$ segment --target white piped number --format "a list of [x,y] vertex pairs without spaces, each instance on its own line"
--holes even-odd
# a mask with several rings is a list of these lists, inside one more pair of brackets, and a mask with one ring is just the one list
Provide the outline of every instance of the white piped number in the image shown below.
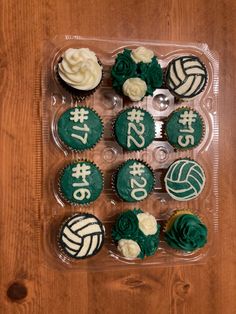
[[[132,143],[133,142],[136,147],[141,148],[145,145],[145,140],[143,136],[142,136],[145,131],[145,127],[143,123],[140,122],[143,121],[144,112],[140,111],[142,110],[132,109],[132,111],[128,112],[127,116],[127,120],[129,120],[128,125],[127,148],[131,147]],[[138,135],[138,138],[140,139],[139,143],[131,134],[133,132],[131,132],[133,129],[134,133]]]
[[78,183],[73,183],[72,186],[78,188],[76,187],[80,187],[74,191],[73,196],[75,199],[80,201],[86,198],[87,199],[89,199],[91,196],[91,192],[86,188],[84,187],[89,186],[88,180],[87,182],[86,177],[90,175],[91,173],[91,167],[88,165],[79,163],[75,166],[77,167],[72,168],[72,177],[76,177],[78,179],[82,178],[82,182]]
[[75,110],[71,112],[70,111],[71,118],[70,116],[70,120],[74,121],[75,123],[79,122],[85,124],[81,127],[76,125],[71,128],[82,133],[84,134],[82,135],[81,135],[74,133],[71,134],[71,137],[75,138],[79,140],[84,144],[86,144],[88,139],[88,133],[90,130],[86,123],[83,122],[88,119],[88,117],[89,111],[84,109],[85,108],[75,108]]
[[145,167],[143,164],[139,163],[135,163],[132,165],[128,167],[132,170],[130,170],[130,174],[134,176],[138,176],[138,182],[137,179],[131,178],[130,182],[132,190],[131,193],[131,197],[136,200],[138,201],[143,199],[147,196],[147,192],[145,188],[147,184],[147,180],[141,175],[144,173],[144,169]]
[[[187,110],[182,114],[180,115],[180,119],[177,121],[181,124],[185,126],[186,124],[188,128],[178,130],[182,133],[194,133],[194,128],[192,127],[192,123],[196,122],[196,120],[197,114],[195,113],[191,110],[187,111]],[[183,135],[179,135],[178,138],[178,144],[183,147],[185,147],[189,145],[189,144],[194,145],[194,136],[190,134],[185,134]]]

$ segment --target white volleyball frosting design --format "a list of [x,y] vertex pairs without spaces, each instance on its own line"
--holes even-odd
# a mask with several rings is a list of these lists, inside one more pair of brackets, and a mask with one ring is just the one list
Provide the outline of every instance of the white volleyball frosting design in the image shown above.
[[171,164],[165,176],[165,186],[168,193],[173,199],[180,201],[187,201],[196,198],[202,191],[204,187],[205,183],[205,175],[203,170],[201,166],[196,162],[192,160],[186,159],[180,159]]
[[63,249],[65,253],[70,256],[77,259],[81,259],[89,257],[94,255],[98,253],[102,246],[104,241],[104,237],[105,229],[103,225],[94,215],[86,213],[87,214],[76,214],[69,218],[63,225],[61,229],[59,237],[60,245]]
[[198,95],[198,94],[202,92],[207,82],[207,72],[206,68],[199,58],[195,56],[183,56],[176,59],[172,60],[168,66],[166,77],[166,83],[169,90],[176,96],[183,99],[191,99]]

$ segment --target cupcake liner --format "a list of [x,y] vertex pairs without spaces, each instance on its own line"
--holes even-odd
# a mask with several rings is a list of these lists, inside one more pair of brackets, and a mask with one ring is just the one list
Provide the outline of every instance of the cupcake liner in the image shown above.
[[149,113],[153,121],[155,127],[155,121],[151,113],[144,109],[138,106],[135,106],[133,105],[128,108],[124,108],[113,118],[112,123],[112,135],[115,139],[116,141],[119,145],[121,147],[126,151],[124,152],[130,152],[128,153],[134,152],[138,152],[145,151],[154,141],[156,137],[155,135],[154,138],[152,142],[147,146],[141,149],[129,150],[124,147],[123,146],[119,144],[118,139],[115,133],[115,123],[118,117],[123,113],[128,110],[133,109],[138,109],[143,111]]
[[[156,181],[154,171],[150,165],[149,165],[144,161],[140,159],[132,158],[130,158],[124,162],[116,169],[112,175],[111,180],[111,186],[113,191],[120,200],[129,203],[138,203],[146,199],[153,193],[156,183]],[[153,178],[154,180],[152,189],[145,198],[139,201],[135,200],[137,201],[132,202],[128,202],[121,198],[116,189],[116,180],[118,173],[125,163],[130,160],[133,161],[139,162],[143,164],[150,170],[153,175]]]
[[[208,83],[208,80],[209,78],[206,65],[197,57],[199,62],[206,70],[207,76],[206,74],[206,79],[205,83],[200,90],[195,96],[189,98],[188,96],[186,97],[182,96],[182,97],[179,96],[174,93],[173,89],[172,89],[166,84],[167,80],[167,77],[169,73],[169,70],[171,62],[182,57],[184,56],[178,57],[171,60],[167,66],[165,70],[165,75],[163,70],[163,79],[165,83],[166,88],[170,91],[173,96],[179,101],[180,100],[186,102],[190,101],[194,99],[202,93],[205,89]],[[190,54],[189,56],[191,56]]]
[[[199,146],[202,142],[205,136],[206,128],[206,126],[203,118],[201,114],[196,110],[188,106],[182,106],[173,111],[163,122],[163,126],[162,124],[161,129],[160,135],[162,136],[162,139],[168,141],[169,144],[177,151],[186,151],[191,150]],[[183,109],[190,110],[191,110],[197,113],[199,116],[202,122],[203,130],[201,139],[198,144],[190,148],[186,147],[184,147],[180,149],[179,147],[175,147],[174,145],[170,143],[168,137],[166,133],[166,127],[168,122],[171,118],[174,113],[179,111]]]
[[73,217],[79,215],[77,214],[86,215],[90,215],[90,213],[84,212],[78,212],[71,215],[64,219],[61,223],[59,228],[58,229],[56,239],[58,252],[65,258],[70,260],[77,261],[93,257],[93,256],[97,255],[102,248],[104,244],[105,238],[105,228],[102,222],[94,215],[98,220],[98,223],[103,231],[103,236],[102,241],[100,245],[100,247],[96,253],[96,254],[89,256],[79,257],[75,257],[69,254],[69,252],[66,252],[62,244],[61,243],[61,234],[64,227]]
[[[84,207],[88,206],[87,207],[94,203],[101,195],[104,189],[104,175],[100,168],[92,161],[88,159],[84,158],[80,158],[82,159],[76,159],[71,162],[67,163],[58,173],[57,178],[57,187],[58,193],[61,199],[68,204],[69,204],[72,206],[78,207],[79,206]],[[97,199],[94,200],[84,204],[76,203],[68,200],[64,195],[62,189],[61,191],[60,181],[65,169],[70,165],[72,165],[77,163],[80,162],[88,162],[94,165],[99,171],[101,175],[102,179],[102,189],[100,194]]]
[[65,143],[60,137],[58,133],[58,128],[57,124],[59,119],[63,113],[65,113],[67,109],[64,111],[63,112],[57,120],[55,133],[59,141],[63,146],[65,149],[71,152],[80,153],[94,149],[95,146],[100,142],[104,135],[104,124],[103,120],[99,114],[98,115],[97,111],[90,107],[86,105],[83,105],[79,106],[77,105],[72,108],[87,108],[95,113],[99,118],[102,125],[102,132],[100,137],[97,142],[94,143],[92,147],[86,148],[82,150],[77,149],[73,148],[72,148]]
[[[58,72],[58,64],[61,62],[62,58],[60,58],[55,68],[56,78],[59,84],[71,95],[74,102],[81,102],[85,100],[88,97],[94,94],[96,91],[101,85],[103,81],[104,75],[104,71],[102,67],[102,75],[101,79],[99,83],[94,89],[86,91],[76,89],[72,87],[68,84],[62,79],[61,78]],[[99,65],[102,66],[102,64],[101,62],[97,57]]]

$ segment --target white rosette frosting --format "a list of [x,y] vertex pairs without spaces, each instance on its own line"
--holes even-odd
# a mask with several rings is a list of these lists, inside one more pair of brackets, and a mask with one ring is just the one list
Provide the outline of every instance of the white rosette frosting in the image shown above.
[[95,53],[87,48],[73,49],[75,48],[68,48],[62,56],[62,60],[59,64],[58,73],[62,80],[72,87],[76,89],[86,91],[94,89],[100,83],[102,76],[102,67],[99,63]]
[[138,244],[134,241],[132,240],[122,239],[118,241],[118,249],[124,257],[131,258],[137,258],[141,251],[141,250]]
[[155,217],[148,213],[141,213],[137,215],[137,216],[139,223],[139,228],[146,236],[155,234],[156,233],[158,228],[157,227],[157,223]]
[[151,62],[154,55],[153,51],[144,47],[139,47],[131,51],[131,56],[135,63],[143,62],[145,63],[149,63]]
[[124,83],[122,89],[123,87],[123,91],[124,95],[128,96],[132,101],[140,101],[145,95],[147,90],[147,86],[145,81],[139,78],[128,78]]

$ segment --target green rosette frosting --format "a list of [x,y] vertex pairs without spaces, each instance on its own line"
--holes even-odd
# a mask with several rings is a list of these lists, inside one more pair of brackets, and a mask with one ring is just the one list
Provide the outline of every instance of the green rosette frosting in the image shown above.
[[165,233],[165,239],[169,246],[173,248],[178,250],[182,250],[186,252],[191,252],[199,248],[202,248],[207,242],[207,230],[206,226],[202,223],[198,217],[192,214],[184,214],[171,218],[174,220],[169,229]]
[[144,213],[141,209],[135,209],[133,210],[129,210],[122,213],[118,217],[114,226],[112,230],[112,236],[113,240],[117,242],[120,240],[131,240],[135,242],[140,248],[140,252],[136,258],[144,259],[146,256],[150,256],[154,255],[158,248],[159,244],[160,225],[156,222],[156,232],[153,234],[145,234],[140,228],[138,215]]
[[113,81],[113,87],[117,92],[122,93],[122,88],[125,81],[131,78],[138,78],[146,82],[147,88],[145,96],[153,95],[154,90],[161,87],[163,82],[163,72],[155,55],[150,62],[146,63],[142,61],[137,63],[133,60],[131,56],[132,50],[128,49],[124,49],[124,51],[118,54],[116,58],[115,63],[112,68],[111,74]]
[[111,74],[113,78],[113,87],[120,92],[122,91],[122,87],[125,81],[129,78],[136,77],[137,66],[135,62],[133,60],[130,55],[132,51],[128,49],[124,49],[123,53],[119,53],[116,58],[116,62],[112,68]]

